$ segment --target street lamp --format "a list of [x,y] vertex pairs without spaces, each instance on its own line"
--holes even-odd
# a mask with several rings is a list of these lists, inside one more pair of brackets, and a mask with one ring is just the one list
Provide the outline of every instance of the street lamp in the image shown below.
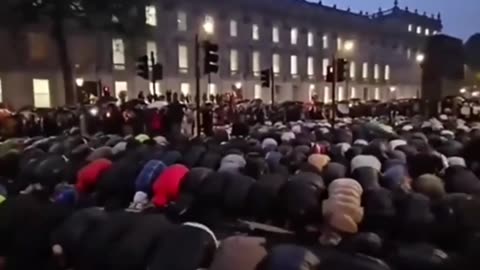
[[84,79],[82,78],[76,78],[75,82],[78,87],[82,87],[84,84]]
[[206,17],[202,27],[203,27],[204,32],[207,34],[213,34],[214,30],[214,24],[213,20],[209,17]]
[[421,64],[422,63],[423,63],[425,59],[425,55],[423,53],[419,53],[416,55],[416,59],[417,63]]
[[240,82],[236,82],[234,85],[236,89],[241,89],[242,87],[242,83]]
[[350,40],[346,41],[344,44],[344,48],[343,46],[344,51],[350,52],[351,51],[354,49],[354,42]]
[[459,92],[462,94],[466,93],[467,89],[466,91],[466,88],[461,88]]

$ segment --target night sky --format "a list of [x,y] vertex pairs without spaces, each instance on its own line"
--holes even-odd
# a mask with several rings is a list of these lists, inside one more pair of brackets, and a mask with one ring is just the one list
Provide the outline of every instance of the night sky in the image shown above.
[[[444,27],[443,32],[446,34],[461,38],[465,40],[474,33],[480,32],[480,18],[478,14],[480,14],[480,0],[399,0],[399,6],[402,8],[408,6],[410,10],[418,9],[419,13],[423,14],[424,10],[428,14],[441,12]],[[362,10],[372,12],[376,12],[378,8],[387,9],[393,7],[394,0],[323,0],[322,2],[327,5],[337,4],[339,8],[345,9],[350,6],[355,11]],[[309,2],[318,2],[318,0],[309,0]]]

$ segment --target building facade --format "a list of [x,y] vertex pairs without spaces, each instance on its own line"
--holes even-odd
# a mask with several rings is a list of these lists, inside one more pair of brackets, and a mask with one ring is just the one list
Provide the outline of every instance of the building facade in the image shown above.
[[[342,10],[334,6],[326,6],[320,3],[309,3],[302,0],[158,0],[145,8],[145,25],[149,28],[148,35],[134,38],[105,32],[96,33],[76,28],[68,33],[68,46],[76,82],[101,80],[102,84],[117,94],[121,91],[127,91],[129,97],[134,97],[141,91],[148,93],[154,86],[136,75],[136,59],[140,56],[153,52],[157,61],[163,65],[164,79],[155,86],[162,93],[168,90],[193,96],[195,92],[194,42],[196,34],[200,41],[209,40],[218,44],[220,60],[219,73],[210,76],[202,75],[200,86],[202,93],[216,94],[235,90],[247,98],[260,98],[270,101],[270,90],[261,87],[260,70],[268,68],[273,68],[276,101],[300,100],[305,101],[316,95],[320,101],[331,102],[331,85],[325,82],[327,67],[334,57],[343,57],[349,61],[348,81],[337,85],[336,99],[343,100],[352,98],[385,100],[420,96],[422,48],[427,37],[441,32],[442,26],[439,15],[431,16],[399,7],[396,0],[392,9],[371,13]],[[59,67],[55,45],[45,28],[38,26],[19,32],[8,29],[0,30],[0,91],[2,101],[16,108],[26,105],[34,105],[40,107],[59,106],[65,104],[62,75]],[[199,65],[203,68],[202,54]]]

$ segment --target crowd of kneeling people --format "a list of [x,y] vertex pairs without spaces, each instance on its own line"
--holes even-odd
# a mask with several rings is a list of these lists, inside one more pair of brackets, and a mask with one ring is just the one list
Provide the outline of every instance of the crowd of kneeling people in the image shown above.
[[99,133],[87,138],[80,136],[77,129],[67,130],[60,136],[10,139],[0,144],[0,269],[151,270],[275,270],[326,269],[371,270],[396,269],[401,270],[480,269],[480,129],[473,124],[432,121],[397,124],[393,127],[363,119],[341,122],[333,128],[326,122],[301,122],[255,126],[236,136],[230,136],[227,129],[217,129],[211,137],[150,137],[144,134],[127,137]]

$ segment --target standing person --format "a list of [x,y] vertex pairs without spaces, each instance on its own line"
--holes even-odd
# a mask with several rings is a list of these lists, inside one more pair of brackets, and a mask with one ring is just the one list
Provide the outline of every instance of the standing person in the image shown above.
[[184,114],[184,106],[179,102],[178,97],[177,95],[173,95],[173,99],[171,104],[168,105],[167,112],[166,116],[168,125],[167,130],[168,128],[168,134],[172,136],[176,136],[181,133],[181,125],[183,120]]
[[182,122],[182,133],[186,135],[187,137],[191,137],[194,133],[193,124],[195,120],[195,116],[192,109],[187,106],[185,111],[185,115]]
[[213,136],[213,111],[212,104],[208,102],[203,109],[201,113],[202,113],[202,127],[205,134],[207,137]]
[[137,98],[140,100],[145,101],[145,97],[143,91],[140,91]]

